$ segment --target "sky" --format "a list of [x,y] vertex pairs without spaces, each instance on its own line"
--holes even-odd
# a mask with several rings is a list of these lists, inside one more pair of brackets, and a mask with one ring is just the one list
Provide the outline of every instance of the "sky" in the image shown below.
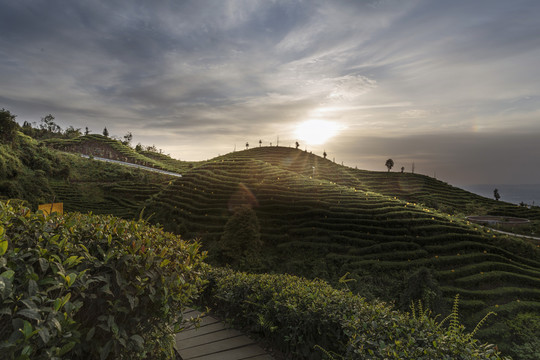
[[301,149],[320,155],[326,150],[329,158],[347,166],[384,171],[387,158],[394,159],[394,171],[411,171],[434,176],[453,185],[478,184],[540,184],[540,0],[382,0],[374,1],[171,0],[72,0],[0,0],[0,106],[17,115],[17,121],[39,122],[41,118],[51,113],[61,127],[89,128],[93,133],[101,133],[105,126],[111,134],[122,138],[129,130],[133,135],[133,144],[153,145],[179,160],[204,160],[249,146],[271,145],[292,146],[298,141]]

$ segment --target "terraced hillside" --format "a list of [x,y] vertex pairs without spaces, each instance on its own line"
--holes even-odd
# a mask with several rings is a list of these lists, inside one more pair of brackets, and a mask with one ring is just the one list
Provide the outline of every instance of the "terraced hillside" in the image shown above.
[[199,237],[210,250],[220,241],[225,225],[236,207],[240,205],[253,206],[260,225],[260,235],[265,247],[259,270],[287,272],[334,281],[349,271],[357,283],[348,283],[354,291],[397,301],[407,289],[407,278],[420,268],[426,267],[438,281],[444,303],[449,304],[456,294],[461,294],[461,307],[469,325],[477,322],[490,310],[496,311],[499,316],[490,320],[482,333],[500,335],[505,320],[519,313],[540,313],[540,248],[517,238],[500,235],[466,222],[461,216],[454,216],[414,202],[428,195],[454,211],[466,211],[467,204],[476,201],[483,206],[490,206],[493,212],[504,212],[508,207],[513,215],[518,211],[531,216],[538,216],[538,210],[521,208],[479,197],[422,175],[363,171],[347,168],[299,150],[275,148],[260,148],[229,154],[198,165],[168,186],[147,204],[147,213],[154,213],[153,219],[169,230],[181,233],[184,238]]
[[118,140],[113,139],[97,134],[92,134],[70,139],[58,139],[56,138],[44,140],[43,143],[52,148],[63,151],[107,158],[146,166],[168,171],[177,172],[181,172],[184,162],[179,161],[162,154],[149,152],[139,153],[132,148],[123,144]]
[[18,133],[13,144],[8,145],[0,144],[0,199],[21,199],[27,201],[35,210],[39,204],[53,201],[64,203],[64,211],[91,212],[99,214],[107,213],[130,219],[139,215],[145,201],[160,191],[172,177],[166,175],[118,165],[96,161],[42,146],[35,140],[23,134]]

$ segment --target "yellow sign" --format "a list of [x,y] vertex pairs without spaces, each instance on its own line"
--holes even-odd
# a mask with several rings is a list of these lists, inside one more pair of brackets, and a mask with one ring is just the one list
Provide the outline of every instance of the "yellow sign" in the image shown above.
[[50,203],[46,204],[42,204],[38,205],[38,210],[42,210],[44,213],[48,215],[52,213],[56,212],[60,214],[63,214],[63,203]]

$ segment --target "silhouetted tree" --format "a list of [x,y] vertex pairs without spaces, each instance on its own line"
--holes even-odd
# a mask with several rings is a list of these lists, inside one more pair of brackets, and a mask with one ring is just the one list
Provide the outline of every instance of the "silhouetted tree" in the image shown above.
[[249,143],[247,141],[245,147],[246,145],[246,149],[250,148],[249,147]]
[[498,200],[500,199],[500,195],[498,190],[496,187],[493,192],[495,200],[499,201]]
[[125,136],[124,134],[124,141],[122,143],[125,145],[129,145],[132,140],[133,136],[131,132],[127,132]]
[[259,147],[262,147],[262,140],[259,140]]
[[55,118],[55,117],[50,114],[48,114],[48,115],[42,118],[41,117],[40,129],[45,132],[54,133],[59,133],[62,131],[60,126],[58,125],[54,122]]
[[89,135],[90,131],[88,127],[85,127],[85,131],[84,135]]
[[106,127],[103,129],[103,136],[107,137],[109,136],[109,132]]
[[295,142],[296,149],[298,149],[299,145],[298,141]]
[[388,169],[388,173],[394,165],[394,161],[392,159],[388,159],[385,164],[385,165]]
[[403,165],[401,168],[401,173],[403,173],[405,169],[405,168]]
[[19,127],[16,121],[15,122],[16,115],[11,114],[9,111],[2,108],[0,111],[0,135],[2,142],[7,143],[11,143],[14,139],[15,133]]
[[326,151],[324,151],[323,154],[323,158],[326,159],[327,155]]
[[138,143],[135,147],[135,151],[139,152],[143,151],[143,147],[141,143]]

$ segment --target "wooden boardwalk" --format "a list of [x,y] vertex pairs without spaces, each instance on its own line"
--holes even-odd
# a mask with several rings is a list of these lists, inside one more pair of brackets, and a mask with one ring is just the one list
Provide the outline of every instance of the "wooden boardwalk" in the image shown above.
[[[273,358],[263,350],[260,346],[237,330],[232,329],[213,317],[207,316],[202,316],[199,328],[192,327],[188,328],[176,335],[176,349],[183,360],[238,360],[242,359],[257,360],[273,360]],[[183,315],[186,319],[200,315],[200,312],[189,308]]]

